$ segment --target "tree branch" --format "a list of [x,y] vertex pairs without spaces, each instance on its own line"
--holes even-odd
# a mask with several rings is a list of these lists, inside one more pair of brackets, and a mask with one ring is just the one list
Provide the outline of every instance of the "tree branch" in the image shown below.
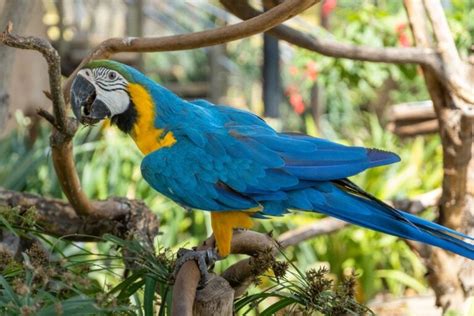
[[[272,35],[297,46],[319,53],[326,56],[351,59],[356,60],[378,62],[402,64],[406,63],[425,64],[430,64],[433,60],[437,58],[437,52],[431,49],[419,48],[401,48],[391,47],[379,48],[342,43],[338,41],[326,38],[318,38],[308,34],[299,31],[285,25],[279,25],[267,31]],[[247,1],[220,0],[221,4],[230,12],[243,20],[247,20],[259,15],[261,12],[251,7]]]
[[287,231],[278,238],[278,243],[284,248],[291,246],[296,245],[303,241],[313,238],[317,236],[328,234],[338,231],[343,228],[349,225],[349,223],[333,218],[328,217],[323,219],[318,220],[313,223],[299,227],[295,229]]
[[388,121],[387,128],[390,131],[401,137],[406,137],[415,136],[423,134],[435,133],[439,130],[438,121],[436,114],[434,110],[432,100],[427,101],[411,102],[392,105],[388,110],[386,116]]
[[431,22],[432,27],[437,44],[438,50],[443,60],[445,61],[449,60],[455,69],[461,67],[461,59],[458,53],[457,49],[455,45],[454,39],[450,31],[449,26],[440,1],[424,0],[423,3],[428,17]]
[[[235,291],[235,296],[240,295],[250,283],[250,276],[255,276],[252,269],[253,265],[253,258],[270,250],[272,253],[276,253],[278,248],[277,243],[270,236],[252,231],[234,231],[231,247],[231,254],[245,254],[252,257],[242,260],[232,266],[223,273],[222,277],[228,281]],[[172,307],[173,315],[192,315],[193,307],[197,296],[196,289],[200,279],[200,273],[196,263],[193,261],[189,261],[182,266],[177,275],[173,290],[173,302]],[[212,235],[196,250],[205,250],[214,247],[215,241]],[[205,291],[205,288],[198,291]]]
[[[447,76],[454,93],[465,102],[472,104],[474,104],[474,86],[469,84],[465,79],[467,76],[467,70],[469,69],[469,65],[461,60],[458,52],[445,15],[440,1],[428,0],[423,0],[427,15],[431,23],[433,31],[437,43],[437,48],[443,61],[443,69]],[[474,109],[470,106],[462,106],[462,109],[469,117]]]
[[[122,238],[128,238],[132,235],[135,237],[139,237],[151,245],[154,238],[158,232],[158,221],[155,215],[148,209],[144,203],[139,201],[120,198],[113,198],[103,201],[93,201],[93,205],[98,211],[96,216],[78,216],[70,204],[62,200],[49,198],[40,197],[32,194],[21,192],[17,192],[0,188],[0,207],[18,207],[21,214],[34,207],[36,223],[42,228],[44,233],[60,237],[71,240],[82,241],[97,241],[96,237],[100,237],[106,233],[113,234]],[[109,210],[115,210],[113,213]]]
[[47,40],[35,37],[23,37],[12,34],[13,24],[9,22],[4,32],[0,33],[0,42],[8,46],[21,49],[31,50],[35,50],[41,53],[45,59],[48,65],[48,70],[53,104],[53,108],[56,120],[55,126],[63,133],[71,136],[75,133],[76,127],[74,124],[67,124],[64,99],[62,98],[61,83],[60,58],[57,52]]
[[161,37],[137,38],[112,38],[105,41],[92,50],[90,54],[85,58],[71,75],[66,82],[63,89],[66,101],[68,101],[70,88],[73,79],[78,71],[86,64],[93,59],[108,58],[113,54],[120,52],[150,52],[171,51],[192,49],[216,45],[248,37],[265,31],[297,15],[321,0],[286,0],[281,4],[266,12],[240,23],[219,28],[192,33]]

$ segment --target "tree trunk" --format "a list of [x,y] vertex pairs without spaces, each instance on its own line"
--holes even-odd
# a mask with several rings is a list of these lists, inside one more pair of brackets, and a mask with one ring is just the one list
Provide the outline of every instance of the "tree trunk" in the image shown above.
[[[467,113],[467,109],[473,108],[474,104],[470,104],[459,98],[459,91],[441,84],[440,80],[429,67],[422,67],[425,80],[439,123],[439,130],[443,148],[443,162],[444,176],[442,186],[442,193],[439,210],[440,214],[439,222],[443,225],[472,235],[474,228],[474,201],[473,192],[467,189],[473,185],[469,183],[469,168],[473,166],[472,155],[474,138],[473,133],[473,117]],[[439,1],[425,0],[423,5],[421,1],[404,0],[416,44],[423,47],[429,47],[436,46],[440,53],[439,61],[443,66],[445,73],[449,80],[454,80],[452,76],[458,76],[467,85],[472,85],[473,79],[465,70],[473,67],[462,61],[459,56]],[[433,248],[427,260],[428,272],[428,280],[436,295],[438,306],[442,306],[444,310],[452,309],[460,311],[467,295],[474,290],[474,264],[470,260],[452,254],[438,248]],[[428,15],[431,22],[436,43],[432,43],[426,23]]]

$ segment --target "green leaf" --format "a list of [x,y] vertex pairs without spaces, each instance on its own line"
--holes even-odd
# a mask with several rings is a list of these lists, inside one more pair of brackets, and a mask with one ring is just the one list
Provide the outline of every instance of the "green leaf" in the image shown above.
[[129,287],[138,279],[145,275],[146,271],[144,270],[141,270],[137,271],[120,283],[112,289],[111,289],[109,293],[115,293],[120,291],[120,292]]
[[[59,305],[62,311],[63,315],[73,316],[78,315],[98,315],[101,310],[96,304],[94,300],[90,298],[80,296],[76,296],[63,301]],[[39,316],[43,316],[56,315],[58,307],[56,304],[46,306],[36,313],[35,315]]]
[[292,298],[290,297],[286,297],[273,304],[263,311],[260,315],[263,316],[269,316],[273,315],[277,312],[281,310],[287,306],[293,304],[297,302]]
[[405,273],[405,272],[397,270],[377,270],[376,272],[376,276],[380,278],[387,278],[396,280],[396,281],[405,285],[415,290],[420,293],[424,292],[426,291],[426,287],[420,282],[414,278]]
[[18,235],[16,231],[15,230],[6,219],[2,216],[0,216],[0,222],[7,228],[9,232],[13,233],[14,235],[18,237]]
[[124,288],[118,296],[117,298],[120,299],[124,299],[128,297],[129,297],[135,293],[144,285],[145,281],[146,280],[142,279],[137,282],[133,283],[127,287]]
[[16,294],[10,286],[6,279],[2,276],[0,274],[0,285],[2,285],[3,289],[3,291],[7,296],[9,299],[15,303],[15,305],[20,306],[21,304],[19,297]]
[[144,306],[145,316],[153,316],[154,298],[157,284],[157,280],[153,277],[151,275],[147,275],[145,278],[144,299]]

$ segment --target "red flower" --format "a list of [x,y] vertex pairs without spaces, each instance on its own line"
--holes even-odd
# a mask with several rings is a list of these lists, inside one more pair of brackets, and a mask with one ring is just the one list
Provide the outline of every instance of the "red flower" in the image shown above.
[[303,99],[303,98],[299,92],[297,87],[295,85],[291,85],[287,88],[286,92],[289,97],[289,101],[291,106],[292,106],[294,111],[298,114],[302,114],[303,113],[305,109],[305,105]]
[[318,71],[316,62],[312,61],[308,61],[306,65],[306,69],[305,73],[308,79],[309,79],[312,81],[316,81],[318,75]]
[[398,23],[395,28],[397,33],[401,33],[405,31],[406,27],[406,24],[402,22],[400,23]]
[[398,41],[401,46],[406,47],[410,47],[411,45],[410,40],[407,34],[406,33],[402,33],[398,35]]
[[408,47],[411,46],[410,38],[409,37],[406,32],[406,27],[408,26],[404,23],[399,23],[395,28],[397,35],[399,44],[404,47]]
[[324,16],[327,16],[333,11],[337,4],[337,0],[325,0],[322,5],[322,11]]
[[289,68],[289,72],[292,77],[293,75],[293,77],[297,75],[299,71],[297,67],[295,66],[290,66]]

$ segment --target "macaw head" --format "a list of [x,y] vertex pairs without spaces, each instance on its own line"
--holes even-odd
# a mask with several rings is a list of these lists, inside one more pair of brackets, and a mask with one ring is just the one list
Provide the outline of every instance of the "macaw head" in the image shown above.
[[72,109],[74,114],[79,121],[84,124],[94,124],[106,118],[110,118],[112,122],[116,124],[122,129],[126,130],[136,114],[135,106],[130,96],[129,89],[130,84],[135,84],[137,76],[144,76],[133,68],[115,61],[107,60],[97,60],[89,63],[82,68],[77,74],[72,84],[70,93]]

